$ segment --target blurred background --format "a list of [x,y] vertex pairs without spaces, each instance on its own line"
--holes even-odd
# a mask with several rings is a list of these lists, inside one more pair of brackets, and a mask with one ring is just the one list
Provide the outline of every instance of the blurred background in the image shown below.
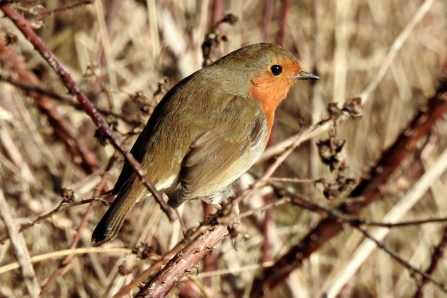
[[[443,0],[394,0],[380,1],[368,0],[198,1],[111,0],[67,8],[53,15],[44,13],[78,2],[50,0],[15,2],[14,8],[34,22],[35,29],[45,44],[57,57],[129,149],[155,106],[167,91],[183,78],[200,69],[204,62],[203,42],[211,46],[211,55],[204,57],[212,61],[243,46],[261,42],[278,43],[298,57],[303,69],[319,75],[321,80],[314,83],[298,81],[277,111],[276,130],[271,141],[272,146],[299,133],[328,116],[327,104],[336,102],[340,108],[346,100],[359,96],[363,98],[363,117],[358,120],[349,119],[337,125],[336,137],[345,140],[343,176],[360,180],[434,93],[447,59],[447,3]],[[64,101],[48,99],[49,104],[58,112],[76,140],[85,145],[94,160],[88,165],[67,147],[53,120],[46,115],[44,103],[36,103],[36,97],[6,82],[0,82],[0,180],[4,195],[17,224],[23,225],[58,207],[65,189],[73,190],[75,201],[91,198],[110,163],[110,176],[105,177],[102,190],[109,190],[119,175],[123,160],[96,130],[95,125],[68,95]],[[200,267],[198,276],[190,275],[173,290],[172,297],[202,297],[198,284],[212,297],[247,295],[262,263],[271,264],[302,238],[321,218],[319,214],[287,204],[268,210],[268,220],[262,211],[242,219],[235,251],[231,239],[225,239]],[[107,248],[124,247],[133,248],[142,241],[152,245],[153,255],[163,255],[183,238],[178,223],[170,223],[154,202],[148,200],[135,206],[115,241],[103,245],[104,252],[79,255],[69,262],[55,281],[50,281],[60,264],[61,258],[51,258],[34,264],[37,280],[42,287],[49,283],[46,297],[107,297],[116,292],[152,263],[150,259],[141,260],[134,255],[107,252]],[[374,249],[361,261],[352,259],[364,239],[363,235],[347,226],[345,231],[316,252],[279,287],[272,291],[271,297],[320,297],[325,292],[330,297],[413,297],[417,291],[417,284],[409,272],[382,250]],[[99,201],[63,209],[24,231],[23,236],[31,256],[48,254],[69,248],[76,236],[80,236],[76,247],[90,247],[91,233],[106,209]],[[309,199],[329,207],[337,205],[337,200],[326,199],[321,184],[313,184],[320,179],[332,184],[340,173],[321,162],[316,141],[329,139],[326,131],[313,139],[300,145],[273,175],[277,178],[293,178],[282,184]],[[369,206],[361,217],[380,222],[446,147],[447,124],[443,121],[436,126],[415,154],[419,167],[407,167],[385,188],[383,199]],[[435,223],[390,229],[383,242],[414,267],[424,270],[429,266],[433,248],[442,240],[443,224]],[[0,33],[17,61],[14,65],[27,70],[40,87],[63,96],[68,94],[55,73],[7,18],[0,18]],[[401,217],[401,221],[447,217],[446,180],[445,174]],[[0,297],[23,297],[26,292],[19,269],[14,269],[0,274]],[[196,226],[203,220],[202,203],[187,202],[181,211],[188,227]],[[242,212],[266,204],[267,187],[257,195],[243,201]],[[15,261],[11,246],[7,240],[0,247],[0,267]],[[433,275],[434,280],[447,280],[447,261],[442,257]],[[429,282],[423,289],[424,297],[443,297],[447,294]],[[334,290],[350,262],[355,262],[359,266]],[[265,160],[252,167],[251,174],[261,175],[267,166]],[[2,53],[2,75],[13,73]],[[0,237],[7,237],[4,226],[0,220]],[[250,176],[244,176],[244,183],[250,183]]]

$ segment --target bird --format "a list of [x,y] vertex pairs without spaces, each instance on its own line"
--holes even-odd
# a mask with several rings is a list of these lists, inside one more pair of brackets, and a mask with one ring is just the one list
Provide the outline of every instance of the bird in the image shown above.
[[[288,51],[278,45],[266,43],[260,43],[243,47],[230,53],[182,80],[169,90],[155,108],[145,127],[132,147],[131,152],[145,171],[157,190],[164,192],[168,198],[168,204],[174,208],[191,199],[201,198],[210,203],[217,204],[228,195],[232,184],[258,160],[266,147],[274,121],[276,108],[286,97],[292,85],[298,80],[320,80],[317,75],[303,71],[296,57]],[[98,224],[92,235],[92,243],[96,245],[113,240],[117,235],[126,217],[136,202],[151,195],[129,164],[125,163],[121,173],[112,191],[116,198]]]

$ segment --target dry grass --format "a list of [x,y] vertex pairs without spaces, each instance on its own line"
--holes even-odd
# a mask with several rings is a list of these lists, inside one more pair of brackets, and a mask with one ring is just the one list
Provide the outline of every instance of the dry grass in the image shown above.
[[[344,103],[346,99],[363,94],[365,114],[360,121],[348,120],[338,126],[337,137],[346,139],[346,176],[360,179],[391,144],[429,97],[433,95],[447,58],[447,5],[444,0],[422,1],[391,0],[387,1],[362,0],[318,1],[292,1],[286,32],[286,48],[299,58],[304,69],[318,74],[322,78],[314,85],[304,82],[297,83],[277,113],[277,137],[278,143],[327,116],[326,105],[331,102]],[[144,123],[161,95],[153,95],[164,76],[169,82],[162,86],[163,93],[181,79],[200,68],[202,63],[201,45],[210,27],[212,1],[97,1],[93,4],[73,9],[43,20],[37,34],[63,64],[95,105]],[[98,160],[100,170],[88,174],[55,134],[55,128],[36,106],[34,99],[4,81],[0,86],[0,182],[5,198],[16,224],[20,226],[57,207],[62,199],[61,188],[73,189],[76,201],[92,197],[115,150],[110,145],[102,146],[95,137],[95,127],[86,115],[69,104],[57,102],[57,109],[65,118],[79,139],[86,143]],[[154,202],[148,201],[136,205],[116,240],[102,246],[100,250],[91,249],[90,239],[93,229],[107,208],[96,202],[81,233],[78,248],[86,249],[69,263],[45,296],[62,297],[106,297],[116,292],[152,263],[114,248],[133,247],[143,240],[154,246],[154,254],[163,255],[183,238],[178,223],[170,223]],[[272,297],[319,297],[324,293],[346,297],[413,297],[418,286],[408,271],[375,245],[363,251],[368,242],[357,230],[347,227],[345,231],[317,251],[279,287],[272,291]],[[413,159],[390,180],[382,199],[363,212],[362,217],[376,221],[388,220],[387,214],[405,199],[407,190],[414,185],[428,188],[389,219],[396,221],[447,217],[446,175],[437,176],[421,185],[417,184],[423,172],[441,166],[436,160],[446,148],[447,124],[443,122],[433,128],[428,144],[421,142],[420,151],[414,153],[423,164],[412,177]],[[248,237],[237,237],[235,250],[227,237],[212,254],[216,261],[215,271],[189,275],[173,291],[171,296],[199,294],[197,284],[212,298],[248,294],[254,278],[259,274],[264,238],[261,228],[264,212],[242,219],[241,232]],[[50,255],[47,259],[32,263],[38,283],[42,288],[60,265],[61,256],[51,255],[69,248],[89,204],[83,204],[59,212],[20,233],[30,256]],[[414,267],[424,270],[428,267],[434,247],[440,242],[445,224],[431,223],[391,229],[382,233],[384,243]],[[271,209],[272,227],[270,231],[271,261],[275,261],[302,238],[321,218],[320,214],[286,204]],[[240,17],[236,25],[221,24],[220,29],[230,40],[219,45],[216,54],[225,54],[242,46],[262,41],[264,1],[227,1],[226,10]],[[315,142],[328,137],[326,132],[303,144],[276,170],[275,177],[333,181],[336,176],[320,161]],[[9,48],[23,58],[27,67],[37,75],[41,87],[64,95],[66,91],[56,75],[9,20],[1,18],[0,29],[19,38]],[[0,246],[0,297],[24,297],[27,293],[21,270],[2,267],[17,260],[9,239]],[[334,206],[338,203],[324,199],[321,184],[284,182],[297,192],[323,205]],[[117,121],[117,130],[129,149],[142,127],[108,116],[107,121]],[[199,202],[189,202],[182,209],[187,226],[196,226],[203,218]],[[266,42],[276,42],[280,24],[281,1],[275,1],[274,17]],[[442,258],[432,276],[436,281],[447,281],[447,262]],[[149,104],[149,112],[140,112],[140,106],[129,99],[138,92],[144,92]],[[254,196],[242,203],[241,212],[264,205],[261,196]],[[122,168],[120,159],[112,168],[104,189],[110,189]],[[424,288],[424,297],[440,297],[447,294],[429,282]],[[65,1],[39,1],[49,11],[66,5]],[[25,12],[39,2],[28,0],[13,6]],[[383,67],[384,75],[375,88],[366,88]],[[411,28],[408,24],[424,4],[428,8]],[[0,237],[6,235],[6,226],[0,221]],[[265,167],[257,164],[252,171],[258,175]],[[128,270],[127,275],[119,274],[121,264]]]

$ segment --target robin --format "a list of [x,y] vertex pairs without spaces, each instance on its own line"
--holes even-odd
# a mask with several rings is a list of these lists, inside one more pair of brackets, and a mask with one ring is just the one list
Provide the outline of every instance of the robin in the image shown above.
[[[156,107],[147,124],[135,143],[131,151],[157,189],[165,192],[169,199],[167,203],[175,209],[185,201],[196,198],[208,198],[207,201],[217,205],[228,193],[228,187],[256,162],[265,148],[272,128],[276,108],[287,95],[290,88],[296,80],[318,80],[319,76],[303,71],[297,59],[289,52],[277,45],[264,43],[251,45],[237,50],[221,58],[211,65],[196,72],[181,81],[170,90]],[[92,242],[97,245],[115,238],[126,216],[137,201],[151,195],[129,165],[125,164],[113,190],[116,198],[93,232]]]

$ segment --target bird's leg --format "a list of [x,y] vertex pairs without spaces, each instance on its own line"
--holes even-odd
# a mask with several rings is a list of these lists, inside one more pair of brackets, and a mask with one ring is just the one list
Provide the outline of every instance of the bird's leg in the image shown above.
[[187,236],[187,232],[188,230],[184,222],[180,213],[177,208],[175,209],[174,209],[176,213],[178,219],[182,229],[183,234],[186,239]]

